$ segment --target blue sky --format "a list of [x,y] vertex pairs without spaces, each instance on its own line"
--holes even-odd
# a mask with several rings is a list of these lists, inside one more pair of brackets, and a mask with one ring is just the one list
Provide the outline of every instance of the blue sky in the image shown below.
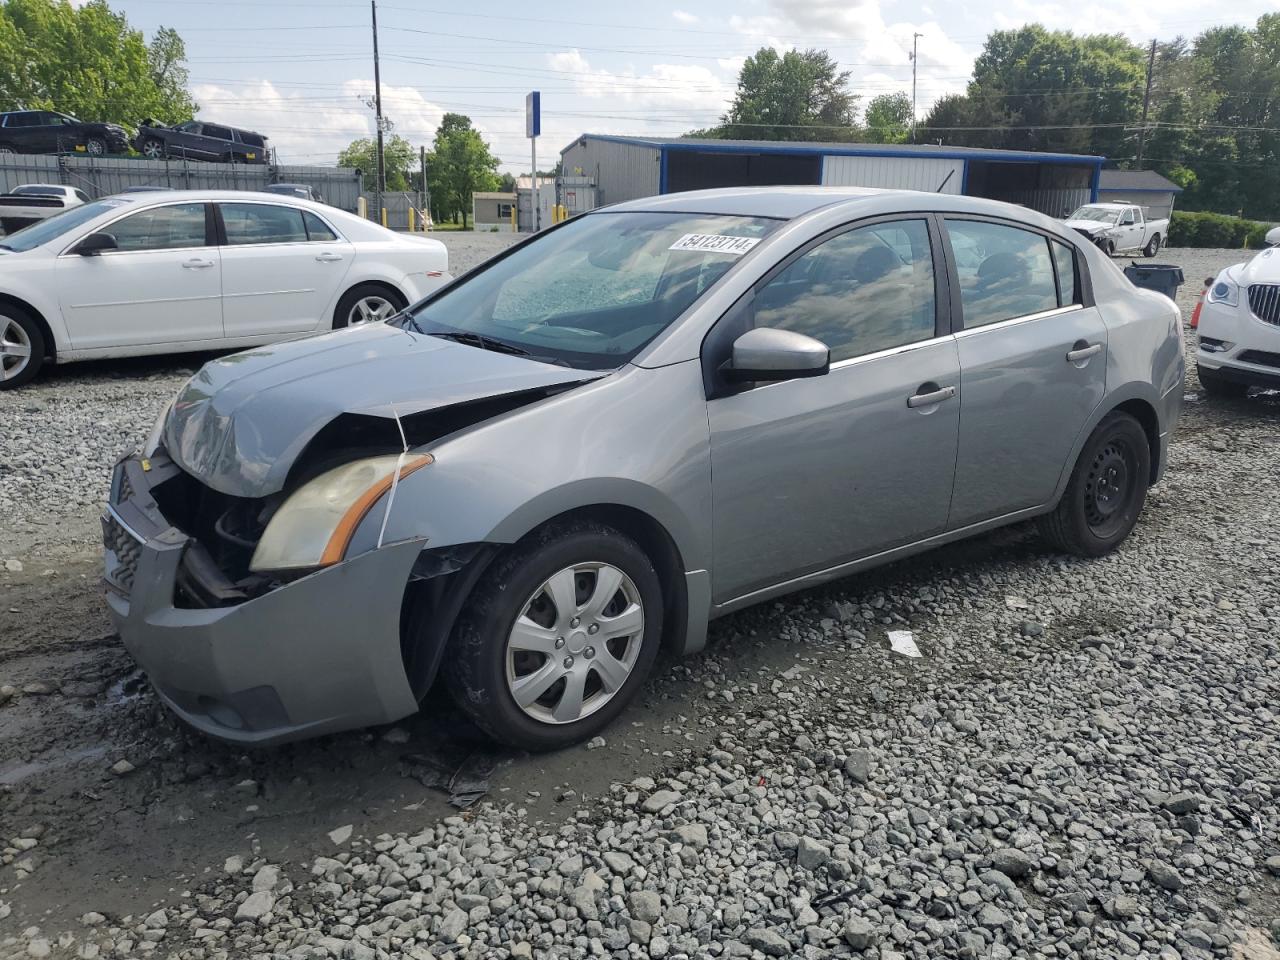
[[[673,2],[583,4],[561,0],[459,4],[454,0],[389,0],[378,3],[384,112],[414,145],[429,144],[443,111],[471,115],[510,172],[529,169],[529,142],[524,138],[523,95],[532,88],[543,91],[543,136],[539,142],[539,166],[547,167],[579,132],[673,134],[713,123],[731,99],[741,60],[761,46],[826,48],[852,73],[853,87],[867,99],[882,92],[911,91],[911,34],[920,32],[919,114],[939,95],[962,90],[987,32],[1033,22],[1079,32],[1120,31],[1138,41],[1188,35],[1221,23],[1252,23],[1261,13],[1280,11],[1280,0],[1238,0],[1212,8],[1196,0],[1171,0],[1141,5],[1111,0],[1003,0],[999,4],[940,0],[677,0]],[[187,42],[191,83],[202,117],[253,127],[268,135],[284,162],[332,163],[346,142],[373,132],[373,113],[362,101],[373,89],[368,2],[345,0],[112,0],[112,6],[149,35],[159,24],[177,28]]]

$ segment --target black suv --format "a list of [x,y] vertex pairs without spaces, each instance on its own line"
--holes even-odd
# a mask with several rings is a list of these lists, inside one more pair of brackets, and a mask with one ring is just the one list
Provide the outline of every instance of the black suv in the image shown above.
[[0,154],[11,153],[49,154],[56,153],[81,153],[96,157],[127,151],[127,133],[122,127],[111,123],[84,122],[65,114],[43,110],[23,110],[0,114]]
[[172,127],[160,125],[149,119],[143,121],[133,142],[135,149],[148,159],[183,158],[221,162],[250,163],[267,163],[266,137],[255,132],[196,120],[190,120]]

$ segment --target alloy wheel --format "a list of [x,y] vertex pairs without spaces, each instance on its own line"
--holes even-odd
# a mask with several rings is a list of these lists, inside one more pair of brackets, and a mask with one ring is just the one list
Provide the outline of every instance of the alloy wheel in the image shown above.
[[393,303],[383,297],[372,295],[361,298],[354,304],[348,315],[348,326],[385,320],[395,314],[397,309]]
[[163,157],[163,146],[159,141],[151,140],[143,144],[142,149],[143,155],[149,159],[159,159]]
[[562,569],[542,583],[524,605],[509,632],[506,654],[506,675],[509,692],[519,708],[532,719],[551,724],[568,724],[590,715],[608,703],[626,683],[636,665],[644,638],[644,610],[639,590],[629,576],[615,565],[597,562],[584,562]]
[[104,142],[100,140],[91,138],[86,142],[85,146],[87,154],[93,157],[103,157],[106,153],[106,147]]
[[13,318],[0,315],[0,380],[7,380],[19,377],[31,361],[32,347],[30,339],[25,329]]

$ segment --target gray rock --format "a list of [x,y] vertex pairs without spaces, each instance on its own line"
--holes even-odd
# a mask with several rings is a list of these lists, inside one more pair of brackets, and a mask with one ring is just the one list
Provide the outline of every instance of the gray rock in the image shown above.
[[1157,885],[1166,890],[1175,891],[1182,889],[1184,881],[1178,870],[1169,864],[1159,861],[1152,861],[1148,871],[1151,878]]
[[1266,869],[1275,876],[1280,876],[1280,855],[1274,855],[1266,859],[1265,864]]
[[855,783],[866,784],[871,777],[872,767],[871,757],[869,751],[864,749],[855,749],[849,753],[844,764],[844,771]]
[[649,890],[638,890],[631,893],[628,897],[628,907],[630,915],[636,919],[648,923],[655,923],[661,915],[661,898],[657,892]]
[[469,921],[468,914],[460,909],[453,909],[446,912],[435,932],[442,943],[455,943],[460,935],[466,930]]
[[681,842],[698,850],[704,849],[708,843],[707,826],[700,824],[687,824],[676,827],[674,832]]
[[802,837],[799,841],[796,851],[797,863],[802,867],[809,870],[816,870],[830,859],[830,849],[824,844],[809,837]]
[[846,922],[843,929],[843,936],[845,941],[852,949],[860,951],[868,948],[877,942],[877,934],[875,926],[862,917],[851,917]]
[[240,904],[235,913],[235,920],[244,920],[257,921],[270,912],[275,902],[275,898],[271,892],[263,890],[252,893],[249,897]]
[[768,928],[755,927],[747,930],[742,937],[743,943],[752,948],[758,950],[768,956],[779,957],[790,956],[792,952],[791,944],[778,933]]
[[1178,816],[1195,813],[1199,808],[1202,800],[1198,795],[1191,793],[1180,793],[1169,797],[1164,800],[1162,805],[1172,813]]
[[671,790],[663,789],[653,793],[642,802],[641,809],[648,813],[659,813],[667,807],[681,800],[681,794]]
[[629,855],[620,851],[607,851],[602,854],[602,859],[612,872],[621,876],[628,874],[634,867],[634,859]]
[[991,858],[993,868],[1008,877],[1016,879],[1026,876],[1033,869],[1034,863],[1030,857],[1019,849],[1007,847],[998,849],[992,853]]

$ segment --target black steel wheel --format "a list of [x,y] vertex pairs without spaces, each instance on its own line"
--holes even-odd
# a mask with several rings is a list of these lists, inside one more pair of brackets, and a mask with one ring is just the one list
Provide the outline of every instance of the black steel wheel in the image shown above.
[[1131,532],[1144,506],[1151,473],[1151,452],[1149,440],[1141,424],[1128,413],[1114,412],[1104,418],[1088,439],[1077,461],[1066,489],[1057,507],[1040,521],[1042,536],[1059,549],[1082,556],[1097,557],[1114,550]]

